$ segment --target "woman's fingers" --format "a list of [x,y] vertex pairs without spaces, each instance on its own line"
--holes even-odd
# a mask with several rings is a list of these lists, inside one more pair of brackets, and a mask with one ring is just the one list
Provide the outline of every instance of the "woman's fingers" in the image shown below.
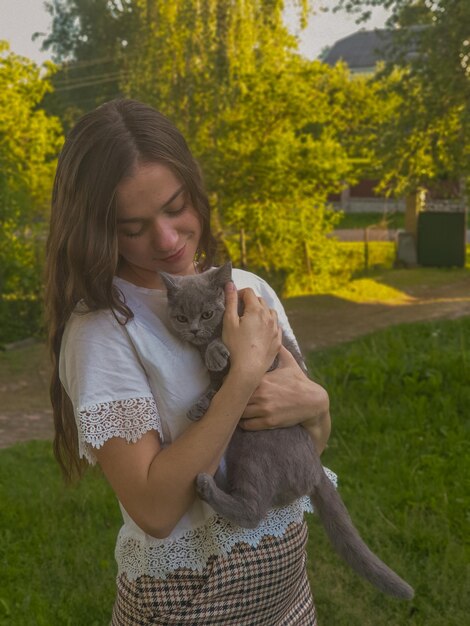
[[225,316],[233,323],[237,323],[239,319],[238,314],[238,293],[235,285],[232,281],[228,281],[225,286]]
[[238,291],[238,297],[243,301],[244,307],[243,315],[239,318],[235,295],[228,285],[226,291],[226,309],[222,333],[222,339],[230,352],[232,365],[237,364],[253,370],[257,377],[265,372],[270,366],[281,344],[281,332],[276,311],[269,308],[265,301],[257,296],[253,290],[249,288]]
[[254,417],[256,418],[241,419],[238,424],[242,430],[249,431],[271,430],[275,428],[279,428],[283,426],[276,425],[272,419],[268,417]]

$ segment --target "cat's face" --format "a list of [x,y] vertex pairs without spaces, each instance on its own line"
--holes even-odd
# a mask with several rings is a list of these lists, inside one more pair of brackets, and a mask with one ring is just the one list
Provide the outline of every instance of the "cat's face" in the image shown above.
[[201,274],[180,277],[161,273],[162,279],[167,287],[168,301],[168,312],[172,326],[178,336],[185,341],[198,345],[206,344],[212,338],[217,327],[221,324],[225,309],[224,285],[230,279],[231,271],[230,263],[220,268],[211,269]]

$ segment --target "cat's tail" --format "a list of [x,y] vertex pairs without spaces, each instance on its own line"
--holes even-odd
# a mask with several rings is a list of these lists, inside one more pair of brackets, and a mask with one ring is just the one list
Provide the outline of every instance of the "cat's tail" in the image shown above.
[[364,542],[355,528],[347,510],[338,493],[324,472],[319,485],[311,497],[312,503],[329,538],[334,548],[352,569],[367,580],[381,591],[394,597],[402,599],[411,599],[414,594],[412,587],[402,579],[373,553]]

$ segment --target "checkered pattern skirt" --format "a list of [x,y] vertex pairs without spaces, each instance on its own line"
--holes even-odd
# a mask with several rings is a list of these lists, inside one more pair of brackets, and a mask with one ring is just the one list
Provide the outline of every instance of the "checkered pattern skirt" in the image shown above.
[[306,553],[307,527],[304,523],[290,525],[282,537],[265,536],[256,548],[244,543],[235,545],[227,556],[212,556],[202,573],[181,567],[163,580],[144,575],[130,582],[124,574],[118,578],[116,600],[113,611],[111,626],[212,626],[317,626],[315,609],[306,573]]

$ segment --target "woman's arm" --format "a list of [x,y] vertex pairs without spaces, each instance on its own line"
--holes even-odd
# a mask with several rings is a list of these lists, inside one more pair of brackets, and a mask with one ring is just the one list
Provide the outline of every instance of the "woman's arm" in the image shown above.
[[320,454],[325,448],[330,434],[331,424],[329,409],[329,398],[325,389],[313,381],[307,378],[296,362],[294,358],[285,347],[281,347],[279,364],[276,369],[266,373],[250,400],[243,414],[240,426],[246,430],[258,430],[269,428],[287,427],[301,423],[308,430],[317,449]]
[[162,449],[156,433],[152,431],[144,435],[138,442],[130,444],[119,438],[110,439],[96,453],[100,466],[125,509],[135,522],[148,534],[162,538],[168,536],[178,521],[189,508],[196,497],[195,478],[201,472],[214,473],[233,432],[249,400],[275,356],[281,345],[281,332],[278,325],[276,312],[272,311],[249,290],[245,290],[243,294],[245,309],[243,317],[239,319],[237,311],[237,292],[232,284],[226,291],[226,312],[224,318],[223,340],[231,352],[231,368],[221,388],[214,397],[208,410],[201,420],[192,424],[168,448]]

